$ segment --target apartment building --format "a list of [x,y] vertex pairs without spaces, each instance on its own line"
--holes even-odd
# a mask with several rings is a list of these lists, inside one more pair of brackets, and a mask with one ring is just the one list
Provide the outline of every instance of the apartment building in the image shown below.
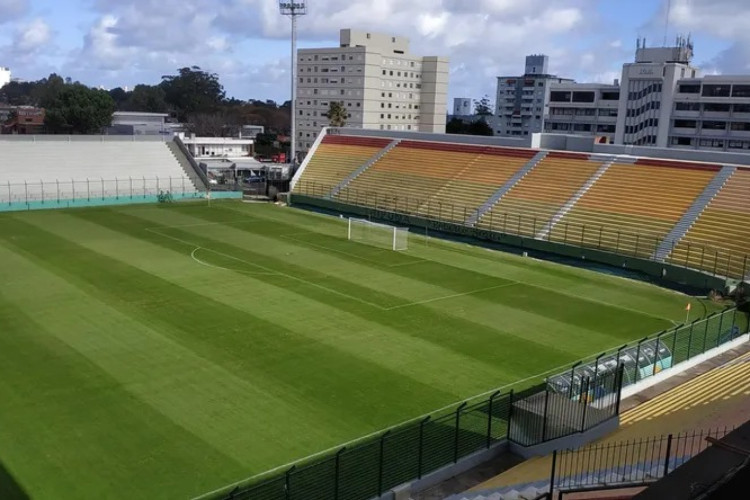
[[601,143],[613,143],[615,138],[617,120],[620,97],[620,88],[617,81],[613,84],[602,84],[554,83],[550,85],[550,92],[547,107],[547,115],[544,122],[544,131],[548,133],[554,133],[596,136]]
[[471,98],[465,98],[454,98],[453,112],[451,116],[462,117],[474,115],[474,111]]
[[550,91],[553,84],[575,83],[570,79],[560,78],[548,72],[549,57],[545,55],[531,55],[526,57],[524,74],[519,76],[502,76],[497,79],[496,109],[494,121],[495,134],[499,136],[525,136],[543,131],[545,118],[549,101]]
[[623,64],[621,90],[615,139],[616,144],[635,145],[649,145],[663,148],[669,146],[670,121],[675,93],[680,79],[697,77],[698,69],[692,66],[693,47],[688,39],[678,38],[676,46],[649,48],[639,41],[634,62]]
[[9,68],[0,66],[0,88],[11,82],[11,75],[12,77],[11,71]]
[[700,78],[682,79],[678,80],[671,111],[671,119],[669,123],[668,147],[716,150],[720,151],[747,152],[750,148],[750,76],[739,76],[711,75]]
[[445,133],[449,65],[448,58],[436,56],[423,57],[409,53],[409,38],[347,29],[340,30],[340,46],[329,48],[299,49],[298,54],[296,137],[298,151],[308,151],[321,129],[330,124],[326,115],[331,102],[342,102],[348,113],[347,126],[360,128]]

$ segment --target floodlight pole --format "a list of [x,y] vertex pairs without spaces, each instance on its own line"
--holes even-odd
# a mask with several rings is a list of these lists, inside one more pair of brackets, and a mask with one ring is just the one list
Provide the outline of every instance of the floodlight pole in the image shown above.
[[306,1],[279,1],[280,14],[290,17],[291,21],[291,120],[290,153],[290,163],[293,169],[296,162],[296,127],[295,123],[296,117],[296,96],[297,64],[296,54],[297,36],[297,17],[307,15]]

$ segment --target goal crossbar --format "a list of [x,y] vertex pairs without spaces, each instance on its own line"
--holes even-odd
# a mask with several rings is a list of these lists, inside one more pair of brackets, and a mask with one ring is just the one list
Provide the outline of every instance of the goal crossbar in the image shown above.
[[348,240],[397,251],[403,251],[408,249],[408,228],[392,226],[387,224],[372,222],[366,219],[354,218],[348,218]]

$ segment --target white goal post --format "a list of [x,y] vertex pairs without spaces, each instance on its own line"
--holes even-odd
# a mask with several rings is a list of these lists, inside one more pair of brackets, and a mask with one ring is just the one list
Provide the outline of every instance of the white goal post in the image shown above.
[[386,224],[375,223],[364,219],[354,218],[348,218],[348,239],[354,241],[396,251],[403,251],[408,249],[408,228],[391,226]]

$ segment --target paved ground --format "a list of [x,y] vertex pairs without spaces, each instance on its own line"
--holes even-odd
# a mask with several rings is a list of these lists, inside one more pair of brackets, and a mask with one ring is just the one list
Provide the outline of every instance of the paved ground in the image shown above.
[[[706,430],[722,427],[736,427],[745,422],[750,413],[750,342],[688,370],[623,401],[620,429],[599,442],[616,442],[630,439],[672,434],[700,429]],[[551,457],[539,457],[522,462],[520,458],[510,455],[449,480],[421,493],[413,495],[414,500],[438,500],[469,489],[477,491],[544,479],[550,475]]]

